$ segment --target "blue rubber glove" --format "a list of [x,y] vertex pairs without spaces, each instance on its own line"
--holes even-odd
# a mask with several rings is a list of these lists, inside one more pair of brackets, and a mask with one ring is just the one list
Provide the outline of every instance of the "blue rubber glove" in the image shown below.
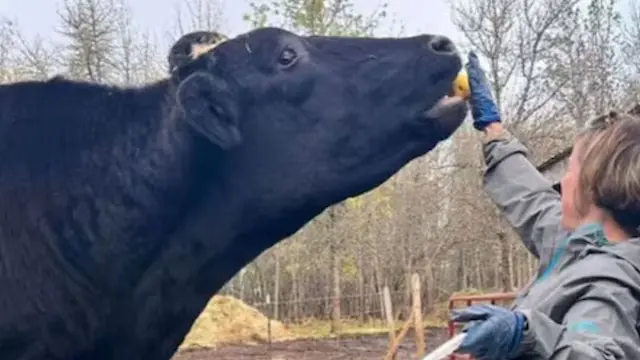
[[469,59],[466,65],[466,70],[468,75],[469,83],[470,97],[469,101],[472,115],[474,128],[482,131],[485,127],[494,122],[500,122],[501,118],[496,104],[493,99],[490,87],[485,74],[480,66],[477,55],[472,50],[469,54]]
[[457,352],[470,354],[477,360],[505,360],[517,357],[520,351],[520,347],[523,337],[525,318],[522,313],[512,311],[502,307],[485,304],[477,304],[464,309],[453,311],[452,320],[461,323],[473,322],[464,330],[467,335]]

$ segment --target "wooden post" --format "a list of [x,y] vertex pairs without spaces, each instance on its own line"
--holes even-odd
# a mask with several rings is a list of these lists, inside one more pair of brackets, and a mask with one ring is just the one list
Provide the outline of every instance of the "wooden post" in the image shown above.
[[422,358],[425,353],[425,340],[424,333],[423,318],[421,308],[421,301],[420,278],[418,274],[414,273],[411,278],[412,296],[412,300],[414,323],[415,337],[417,348],[417,352],[416,354],[418,358]]
[[[270,353],[271,347],[271,316],[267,316],[267,328],[268,346],[268,350]],[[266,301],[267,307],[268,309],[271,302],[270,297],[270,295],[268,293],[266,296]]]
[[[390,291],[386,284],[383,289],[383,297],[385,314],[386,318],[389,328],[389,338],[390,346],[392,345],[395,339],[395,326],[391,300]],[[391,360],[395,359],[395,353],[393,353],[390,358]]]
[[393,340],[385,356],[384,360],[391,360],[395,358],[397,350],[402,340],[405,336],[407,332],[414,320],[414,314],[415,313],[411,312],[409,318],[403,325],[401,330],[397,337]]

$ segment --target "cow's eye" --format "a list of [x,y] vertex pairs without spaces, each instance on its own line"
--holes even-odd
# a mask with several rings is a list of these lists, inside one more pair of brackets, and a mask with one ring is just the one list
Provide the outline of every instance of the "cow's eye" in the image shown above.
[[279,65],[285,67],[287,67],[291,65],[296,61],[297,55],[294,50],[290,48],[287,48],[283,49],[279,56],[278,61]]

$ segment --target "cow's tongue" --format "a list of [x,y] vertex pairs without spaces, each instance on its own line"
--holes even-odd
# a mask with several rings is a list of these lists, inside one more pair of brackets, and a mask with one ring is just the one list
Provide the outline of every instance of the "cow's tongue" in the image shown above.
[[445,114],[451,109],[457,105],[461,102],[465,102],[463,98],[459,96],[445,96],[438,101],[435,105],[425,112],[425,117],[431,119],[437,119]]

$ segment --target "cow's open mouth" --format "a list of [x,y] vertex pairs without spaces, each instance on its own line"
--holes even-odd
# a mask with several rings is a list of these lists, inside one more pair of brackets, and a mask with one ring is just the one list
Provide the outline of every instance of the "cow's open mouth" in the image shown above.
[[468,110],[467,102],[460,96],[444,96],[433,106],[422,114],[424,122],[426,120],[432,130],[436,130],[440,138],[445,138],[451,135],[459,127],[466,117]]
[[466,112],[466,103],[462,97],[458,96],[444,96],[433,106],[424,113],[425,118],[431,120],[438,119],[450,113],[454,112],[458,113],[463,106]]

